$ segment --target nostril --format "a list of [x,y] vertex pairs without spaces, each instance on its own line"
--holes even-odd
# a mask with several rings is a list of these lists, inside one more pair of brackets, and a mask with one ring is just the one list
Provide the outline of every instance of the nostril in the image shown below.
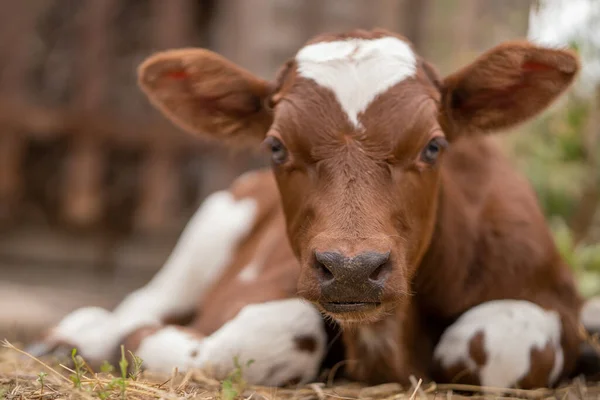
[[370,281],[379,283],[387,278],[391,269],[391,263],[388,261],[386,261],[381,264],[374,270],[372,272],[369,276]]
[[315,261],[314,266],[316,270],[318,276],[321,281],[329,281],[334,279],[334,275],[333,274],[327,266],[323,263],[316,260]]
[[323,282],[329,282],[334,280],[340,273],[344,271],[344,256],[339,253],[326,251],[324,252],[314,252],[313,265],[319,278]]

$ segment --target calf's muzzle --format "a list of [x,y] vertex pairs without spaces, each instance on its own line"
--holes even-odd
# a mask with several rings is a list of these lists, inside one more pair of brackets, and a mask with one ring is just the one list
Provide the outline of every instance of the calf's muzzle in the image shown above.
[[380,304],[381,294],[386,280],[391,269],[390,260],[390,252],[383,253],[372,251],[363,252],[351,257],[335,251],[326,251],[322,252],[315,252],[314,264],[321,291],[320,303],[326,311],[334,313],[361,311],[376,307]]

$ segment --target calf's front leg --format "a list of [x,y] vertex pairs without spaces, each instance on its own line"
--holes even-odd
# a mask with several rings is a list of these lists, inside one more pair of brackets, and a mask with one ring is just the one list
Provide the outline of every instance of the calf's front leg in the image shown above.
[[96,307],[87,307],[76,310],[65,317],[39,342],[29,346],[28,351],[37,356],[75,347],[90,363],[94,364],[113,359],[123,338],[140,327],[161,324],[168,318],[182,316],[198,307],[205,292],[222,274],[238,244],[248,233],[254,222],[256,211],[255,201],[249,198],[236,200],[229,191],[221,191],[209,195],[187,224],[165,264],[147,285],[129,294],[112,312]]
[[573,358],[572,348],[565,348],[565,343],[572,342],[574,331],[574,326],[566,326],[567,320],[563,319],[557,311],[547,310],[529,301],[517,300],[498,300],[483,303],[467,311],[450,326],[443,333],[434,351],[434,379],[439,382],[465,383],[485,386],[507,388],[516,387],[526,389],[542,387],[550,387],[559,382],[567,357]]
[[293,383],[305,383],[315,378],[324,356],[327,337],[322,317],[315,307],[301,299],[287,299],[245,306],[235,317],[209,336],[203,336],[192,330],[176,326],[146,327],[133,332],[126,341],[126,347],[143,360],[143,367],[153,371],[169,373],[176,367],[181,371],[197,368],[206,369],[217,379],[223,379],[236,368],[234,363],[237,358],[242,368],[243,377],[248,383],[275,386],[280,386]]

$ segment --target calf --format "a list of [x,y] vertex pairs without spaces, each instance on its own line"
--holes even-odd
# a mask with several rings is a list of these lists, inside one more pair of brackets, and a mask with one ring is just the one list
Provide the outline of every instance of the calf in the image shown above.
[[[182,238],[205,265],[196,270],[166,266],[133,309],[153,320],[126,325],[105,350],[105,354],[124,338],[152,367],[179,365],[198,366],[197,357],[225,365],[222,354],[207,344],[217,336],[221,347],[258,356],[253,382],[282,384],[290,378],[312,379],[324,350],[325,328],[314,307],[342,325],[350,376],[371,383],[394,381],[406,383],[410,376],[497,386],[534,387],[552,385],[573,372],[580,351],[579,315],[582,304],[567,264],[561,259],[531,187],[505,160],[489,134],[518,125],[539,113],[569,87],[579,68],[576,57],[568,51],[540,48],[526,42],[508,42],[490,50],[462,70],[442,79],[430,64],[417,55],[406,38],[381,30],[322,35],[310,41],[283,67],[274,82],[266,82],[210,51],[199,49],[173,50],[151,56],[139,69],[141,87],[155,106],[186,131],[239,146],[264,144],[272,158],[272,176],[265,171],[246,184],[251,188],[246,197],[233,195],[231,210],[207,212],[197,234]],[[192,332],[162,326],[170,313],[193,309],[193,301],[206,296]],[[267,208],[245,209],[268,196],[271,219],[252,217]],[[204,307],[218,298],[214,311]],[[243,286],[256,278],[255,288]],[[293,299],[296,293],[311,303]],[[64,337],[77,337],[77,328]],[[219,281],[214,275],[225,270]],[[273,274],[271,285],[263,284]]]
[[307,382],[315,377],[325,355],[326,327],[318,310],[295,296],[299,267],[292,253],[285,235],[285,225],[275,181],[270,171],[256,171],[238,178],[228,190],[214,193],[208,197],[187,224],[170,256],[158,274],[145,286],[128,295],[112,312],[95,307],[81,308],[68,315],[46,335],[43,341],[30,346],[29,351],[37,356],[49,353],[70,354],[70,349],[76,347],[90,365],[97,366],[105,360],[115,363],[120,356],[119,345],[124,344],[144,361],[144,367],[159,372],[170,373],[174,367],[209,369],[216,378],[224,379],[233,370],[236,356],[242,365],[254,360],[243,372],[249,382],[270,385]]

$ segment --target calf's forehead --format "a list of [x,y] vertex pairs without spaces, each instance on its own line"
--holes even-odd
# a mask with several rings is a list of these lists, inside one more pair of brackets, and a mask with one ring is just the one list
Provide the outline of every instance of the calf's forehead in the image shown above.
[[330,92],[353,129],[362,130],[360,116],[367,112],[374,100],[383,95],[393,87],[417,75],[418,63],[417,57],[408,42],[398,37],[392,36],[370,37],[351,37],[325,39],[308,44],[297,53],[295,58],[297,85],[316,85],[318,90],[322,89]]

